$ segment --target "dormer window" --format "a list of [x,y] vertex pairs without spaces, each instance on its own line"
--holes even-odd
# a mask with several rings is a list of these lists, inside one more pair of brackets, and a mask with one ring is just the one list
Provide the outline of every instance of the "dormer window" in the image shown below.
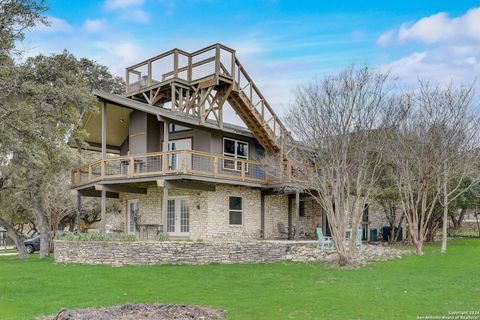
[[[239,140],[223,137],[223,154],[225,157],[229,157],[241,160],[248,160],[249,149],[249,145],[247,142]],[[228,170],[232,170],[241,171],[242,161],[230,160],[224,159],[223,164],[223,168]],[[248,171],[248,166],[246,163],[245,167],[245,171]]]

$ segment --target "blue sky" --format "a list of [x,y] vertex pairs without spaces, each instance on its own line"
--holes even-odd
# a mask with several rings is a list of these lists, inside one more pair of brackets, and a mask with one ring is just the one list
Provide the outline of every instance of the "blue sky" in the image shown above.
[[175,47],[192,51],[216,42],[223,43],[237,50],[237,56],[271,103],[283,108],[292,98],[291,90],[296,84],[310,81],[352,64],[374,66],[387,69],[408,83],[413,83],[418,77],[447,82],[453,80],[463,83],[470,83],[480,71],[480,2],[443,0],[425,1],[290,1],[142,0],[64,1],[58,0],[47,0],[50,27],[41,26],[30,31],[22,45],[29,55],[58,52],[66,49],[78,56],[88,57],[108,66],[112,72],[123,76],[124,67]]

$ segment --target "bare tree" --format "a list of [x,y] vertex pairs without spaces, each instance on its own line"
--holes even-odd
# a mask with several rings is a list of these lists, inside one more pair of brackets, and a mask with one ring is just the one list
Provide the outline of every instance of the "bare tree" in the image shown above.
[[75,196],[70,189],[70,183],[67,174],[60,174],[52,180],[45,194],[45,211],[46,211],[50,226],[50,248],[53,252],[53,239],[54,239],[59,226],[64,219],[68,216],[74,216],[76,208]]
[[[458,189],[463,178],[469,174],[469,164],[475,152],[473,135],[464,131],[470,126],[468,118],[468,109],[471,99],[471,89],[460,89],[433,87],[420,81],[419,89],[414,92],[405,93],[398,101],[396,112],[403,118],[395,128],[389,131],[393,147],[390,153],[390,160],[395,164],[400,203],[405,210],[409,233],[418,254],[423,255],[423,244],[430,233],[432,219],[438,204],[444,205],[448,219],[448,203],[453,200],[451,194],[458,194]],[[449,191],[446,187],[455,178],[459,182]]]
[[[335,76],[327,77],[322,81],[299,87],[295,95],[295,100],[285,119],[294,137],[302,145],[289,155],[294,168],[312,167],[309,181],[296,187],[301,191],[308,193],[319,203],[326,213],[341,265],[354,263],[356,252],[355,240],[357,231],[361,224],[363,210],[369,198],[372,187],[378,177],[384,162],[383,154],[386,147],[383,140],[383,130],[391,125],[388,110],[390,105],[388,75],[368,68],[357,69],[349,67]],[[352,229],[352,236],[349,242],[345,242],[346,229],[349,225]]]

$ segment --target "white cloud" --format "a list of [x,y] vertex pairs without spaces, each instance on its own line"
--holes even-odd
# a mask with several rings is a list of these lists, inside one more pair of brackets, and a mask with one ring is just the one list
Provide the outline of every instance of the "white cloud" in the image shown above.
[[144,10],[140,9],[136,9],[126,13],[124,16],[126,19],[138,22],[146,23],[147,22],[150,20],[150,17]]
[[39,32],[43,33],[54,32],[69,32],[73,30],[73,28],[67,21],[63,19],[50,16],[47,17],[48,25],[39,24],[30,31],[35,32]]
[[396,34],[396,30],[390,30],[381,34],[378,38],[376,42],[377,44],[382,46],[386,46],[392,43],[394,40]]
[[471,85],[480,71],[480,45],[475,45],[459,51],[457,47],[450,46],[440,47],[430,50],[412,53],[406,56],[387,64],[380,66],[380,68],[390,71],[393,76],[397,76],[408,84],[415,84],[418,79],[422,79],[431,81],[435,83],[448,83],[453,81],[457,85]]
[[143,5],[144,0],[106,0],[104,5],[105,9],[109,10],[122,9],[133,6]]
[[98,32],[104,29],[104,28],[106,24],[106,20],[104,19],[88,19],[84,21],[83,27],[87,32],[94,33]]
[[[401,45],[415,40],[417,47],[414,52],[407,52],[404,56],[379,67],[391,71],[392,75],[397,76],[408,85],[418,85],[418,79],[422,79],[437,83],[448,83],[452,82],[456,85],[471,85],[480,71],[480,8],[472,8],[463,15],[453,18],[446,13],[439,13],[420,19],[414,23],[404,23],[398,28],[384,32],[377,40],[377,45],[386,46],[394,44]],[[408,50],[411,47],[404,47]]]
[[96,47],[104,52],[100,55],[104,57],[101,62],[110,67],[111,70],[114,74],[123,75],[125,68],[141,61],[144,54],[139,46],[132,42],[125,41],[121,42],[111,41],[112,42],[103,41],[99,41],[95,43],[95,47]]
[[480,8],[472,8],[466,12],[463,16],[452,18],[445,12],[438,13],[421,19],[413,23],[407,23],[403,24],[397,29],[387,31],[379,36],[377,40],[377,44],[382,45],[387,45],[396,42],[401,43],[409,41],[418,41],[429,44],[444,42],[456,42],[466,40],[480,40]]

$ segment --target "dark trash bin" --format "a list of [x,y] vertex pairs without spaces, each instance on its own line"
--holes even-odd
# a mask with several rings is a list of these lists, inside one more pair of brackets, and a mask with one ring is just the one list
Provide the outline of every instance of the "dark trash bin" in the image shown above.
[[377,229],[370,229],[370,241],[374,241],[374,242],[378,241],[378,234]]
[[[385,226],[383,227],[382,228],[382,240],[384,241],[388,241],[389,238],[391,233],[391,227],[389,226]],[[399,232],[398,232],[396,241],[402,241],[403,239],[403,228],[400,228]]]

